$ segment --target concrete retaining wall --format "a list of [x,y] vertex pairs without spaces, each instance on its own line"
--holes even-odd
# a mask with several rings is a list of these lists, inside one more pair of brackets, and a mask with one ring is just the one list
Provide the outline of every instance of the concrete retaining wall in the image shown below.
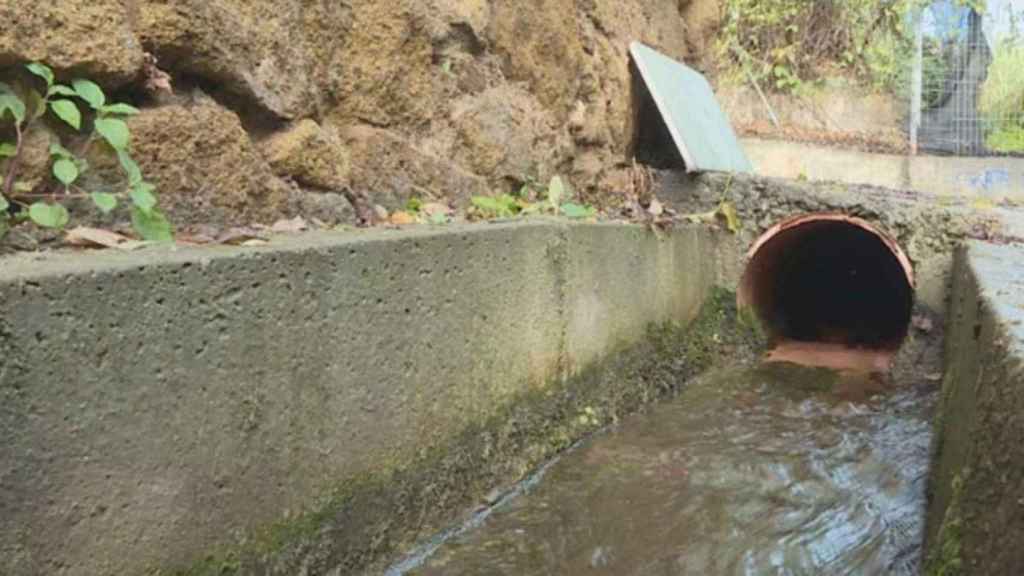
[[586,370],[643,341],[651,323],[689,323],[716,281],[714,232],[705,228],[678,229],[662,239],[641,227],[534,222],[421,230],[312,235],[282,239],[265,248],[150,249],[135,253],[53,254],[5,259],[0,266],[0,574],[4,576],[134,574],[349,573],[442,524],[501,478],[519,474],[616,414],[607,397],[630,397],[629,382],[604,382],[605,388],[587,388]]
[[1019,265],[1024,261],[1024,248],[971,243],[956,254],[951,305],[947,321],[946,373],[932,476],[928,529],[928,575],[973,574],[977,575],[1018,574],[1024,570],[1024,469],[1024,348],[1024,276]]
[[771,177],[841,182],[848,184],[866,184],[896,189],[913,190],[938,196],[976,198],[996,202],[1007,200],[1019,202],[1024,201],[1024,158],[979,157],[909,156],[869,153],[801,143],[747,138],[741,142],[758,174]]

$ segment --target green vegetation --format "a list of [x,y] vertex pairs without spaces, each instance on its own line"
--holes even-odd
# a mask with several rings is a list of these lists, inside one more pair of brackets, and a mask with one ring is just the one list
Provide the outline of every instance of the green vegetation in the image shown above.
[[[0,158],[6,162],[0,198],[0,237],[6,232],[12,220],[29,220],[43,228],[62,229],[69,223],[70,216],[64,202],[76,198],[89,198],[102,213],[110,213],[122,202],[130,202],[132,224],[139,236],[148,241],[171,241],[172,233],[168,219],[158,210],[154,186],[143,178],[140,168],[130,153],[130,130],[123,118],[139,113],[135,107],[121,103],[110,103],[100,86],[86,79],[74,79],[69,85],[57,83],[54,72],[43,64],[33,63],[25,66],[30,75],[26,80],[10,83],[0,82],[0,129],[8,129],[13,135],[13,141],[0,140]],[[66,132],[69,127],[74,132],[64,141],[54,135],[49,150],[52,179],[41,192],[19,180],[28,136],[49,119]],[[83,176],[89,168],[88,153],[93,145],[105,146],[116,156],[124,177],[122,185],[112,190],[85,190],[80,186]]]
[[1017,152],[1024,151],[1024,45],[1005,43],[996,48],[993,61],[989,69],[988,76],[982,87],[979,109],[984,116],[989,130],[987,144],[992,150],[1000,152]]
[[935,548],[928,557],[925,567],[925,573],[929,576],[957,576],[962,573],[961,539],[962,523],[960,508],[960,504],[963,497],[964,483],[962,476],[958,474],[953,480],[951,498],[945,513]]
[[543,214],[562,215],[571,219],[587,219],[597,216],[597,210],[589,205],[568,201],[571,192],[560,176],[554,176],[542,192],[533,180],[528,179],[517,195],[505,194],[497,196],[476,196],[471,199],[472,207],[470,215],[480,219],[510,218],[522,215]]
[[[913,40],[909,24],[915,11],[931,0],[825,0],[810,2],[803,0],[724,0],[724,18],[718,46],[719,60],[726,63],[726,73],[731,72],[743,81],[752,78],[762,86],[778,92],[797,93],[834,77],[852,78],[876,90],[903,94],[906,89],[913,58]],[[924,73],[926,86],[940,86],[946,75],[946,60],[941,46],[929,43],[925,46]],[[957,0],[958,4],[984,11],[983,0]]]
[[876,86],[892,86],[902,74],[910,46],[904,32],[904,19],[917,0],[829,0],[814,2],[799,0],[725,0],[723,25],[719,43],[720,59],[769,88],[781,92],[795,92],[805,88],[806,82],[837,76],[853,74]]

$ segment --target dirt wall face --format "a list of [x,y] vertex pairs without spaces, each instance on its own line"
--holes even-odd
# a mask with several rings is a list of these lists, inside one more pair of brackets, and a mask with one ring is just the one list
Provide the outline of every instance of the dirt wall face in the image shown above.
[[[192,222],[207,216],[224,223],[271,219],[317,203],[289,201],[313,194],[339,192],[346,184],[368,193],[373,201],[391,208],[413,195],[439,200],[464,200],[468,191],[451,189],[452,173],[473,184],[471,193],[515,189],[530,177],[542,181],[561,173],[584,191],[596,188],[613,165],[623,161],[633,130],[628,44],[638,39],[680,59],[688,58],[686,17],[699,2],[672,0],[264,0],[105,0],[97,2],[66,2],[50,13],[23,2],[2,2],[0,15],[7,24],[0,32],[0,66],[12,73],[23,63],[40,60],[53,66],[63,80],[86,75],[144,110],[135,145],[147,151],[141,165],[161,187],[174,220]],[[329,179],[291,172],[300,163],[275,161],[250,151],[279,150],[272,143],[301,123],[301,129],[349,135],[345,143],[368,161],[349,164],[350,153],[340,151],[338,167],[322,167]],[[205,174],[225,141],[239,140],[222,152],[237,178],[217,177],[204,186],[178,184],[182,174]],[[176,147],[180,135],[166,141],[157,119],[174,117],[185,122],[165,127],[168,135],[194,129],[196,139],[212,145],[183,156]],[[158,69],[170,75],[173,94],[155,87],[146,54],[155,56]],[[231,182],[238,179],[263,182],[265,191]],[[232,206],[212,213],[201,206]],[[407,174],[401,172],[404,165],[417,167]],[[173,167],[161,159],[174,156]]]

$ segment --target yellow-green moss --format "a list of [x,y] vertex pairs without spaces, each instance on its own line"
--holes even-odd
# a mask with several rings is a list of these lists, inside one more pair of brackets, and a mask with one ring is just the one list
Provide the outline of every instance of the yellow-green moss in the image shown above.
[[952,485],[952,492],[949,504],[944,514],[937,542],[934,549],[929,555],[925,569],[926,576],[959,576],[962,572],[961,536],[962,530],[962,520],[960,506],[964,488],[964,480],[959,473],[954,479]]

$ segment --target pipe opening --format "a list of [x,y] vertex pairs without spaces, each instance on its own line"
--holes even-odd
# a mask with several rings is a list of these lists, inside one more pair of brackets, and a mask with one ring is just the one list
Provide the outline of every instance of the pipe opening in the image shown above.
[[754,244],[739,292],[740,308],[754,312],[775,348],[812,343],[847,350],[859,350],[889,353],[887,359],[899,349],[908,332],[914,299],[913,273],[908,259],[894,241],[865,221],[841,214],[811,214],[790,219],[773,227]]

